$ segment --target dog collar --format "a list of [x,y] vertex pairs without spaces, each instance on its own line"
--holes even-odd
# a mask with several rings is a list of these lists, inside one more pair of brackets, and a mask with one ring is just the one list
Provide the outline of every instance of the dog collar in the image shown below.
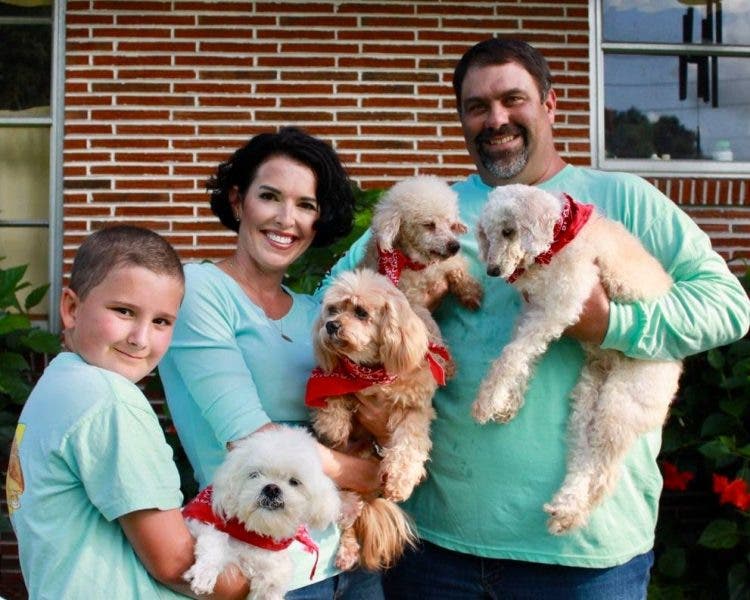
[[212,507],[213,489],[211,485],[204,489],[192,500],[182,508],[182,514],[184,518],[191,518],[211,525],[217,529],[242,542],[264,549],[272,551],[280,551],[289,547],[295,540],[303,544],[307,552],[315,554],[315,560],[310,575],[311,581],[316,571],[319,557],[319,548],[310,535],[306,525],[301,525],[293,537],[278,539],[252,531],[248,531],[238,519],[234,518],[225,520],[215,514]]
[[[545,265],[550,263],[554,255],[574,239],[589,219],[594,209],[593,205],[576,202],[569,194],[563,192],[562,196],[565,201],[562,207],[560,216],[553,229],[553,240],[548,250],[536,256],[534,260],[535,263]],[[517,268],[507,279],[508,283],[513,283],[525,272],[525,268]]]
[[[398,377],[388,374],[383,366],[372,367],[362,366],[345,357],[341,357],[339,363],[332,371],[328,372],[319,367],[313,369],[306,385],[305,403],[308,407],[317,408],[323,408],[327,406],[326,398],[354,393],[374,385],[386,385],[394,382]],[[436,355],[447,361],[451,360],[448,350],[442,346],[430,343],[425,356],[434,379],[442,387],[446,382],[444,367],[436,360]]]
[[383,251],[377,244],[378,262],[378,272],[388,278],[394,285],[398,285],[403,270],[406,268],[410,270],[419,271],[424,269],[426,265],[412,260],[400,250],[396,249],[388,251]]

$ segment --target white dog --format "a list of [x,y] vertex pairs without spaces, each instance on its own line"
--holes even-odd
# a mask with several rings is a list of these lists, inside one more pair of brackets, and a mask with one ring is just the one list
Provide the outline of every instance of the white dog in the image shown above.
[[466,232],[467,228],[459,219],[457,194],[442,180],[435,176],[415,176],[396,183],[383,195],[374,208],[371,226],[372,236],[361,265],[384,274],[405,293],[410,303],[424,305],[448,293],[454,294],[460,303],[473,310],[479,308],[483,293],[480,283],[470,275],[467,263],[460,251],[459,235]]
[[306,526],[324,528],[339,517],[341,506],[337,487],[323,472],[314,438],[302,428],[278,427],[256,433],[236,444],[217,471],[212,486],[205,490],[182,510],[188,526],[196,538],[195,563],[183,576],[196,594],[207,594],[213,591],[218,576],[227,565],[233,562],[251,583],[250,599],[281,600],[289,584],[293,566],[286,550],[294,541],[303,543],[308,551],[317,553],[317,548],[307,533]]
[[[477,231],[481,257],[487,264],[487,274],[508,279],[528,300],[511,339],[484,379],[472,409],[477,421],[509,422],[519,410],[535,362],[567,327],[577,322],[592,288],[600,281],[611,299],[624,302],[655,299],[667,293],[673,281],[661,266],[622,225],[593,212],[593,206],[579,204],[565,194],[557,197],[534,187],[519,184],[499,187],[491,193],[480,218]],[[567,473],[561,488],[544,508],[549,515],[548,530],[556,535],[584,524],[591,511],[615,485],[623,457],[638,436],[663,425],[671,401],[677,389],[681,366],[679,362],[636,360],[592,344],[582,344],[587,357],[578,384],[572,393],[573,403],[569,426],[569,449]]]

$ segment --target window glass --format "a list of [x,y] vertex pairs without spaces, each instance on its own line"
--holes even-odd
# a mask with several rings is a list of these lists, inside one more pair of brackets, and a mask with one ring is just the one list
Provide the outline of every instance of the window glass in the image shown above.
[[677,158],[750,161],[750,59],[717,57],[717,107],[698,95],[698,70],[688,63],[684,100],[679,98],[679,57],[606,54],[604,58],[605,86],[605,150],[608,158],[648,158],[653,156]]
[[38,107],[43,107],[42,116],[49,116],[51,77],[51,24],[34,25],[22,24],[0,24],[0,117],[7,117],[22,111],[36,109],[34,116],[40,116]]
[[609,42],[700,43],[704,37],[709,42],[741,45],[750,44],[750,1],[742,0],[603,0],[603,40]]
[[10,16],[17,17],[51,17],[52,11],[52,0],[0,0],[0,17]]
[[48,127],[17,127],[0,127],[0,188],[2,192],[0,200],[0,220],[47,220],[49,208],[49,189],[50,131]]
[[[25,280],[30,282],[31,286],[19,294],[22,304],[27,293],[38,286],[49,282],[48,256],[47,251],[49,231],[45,228],[10,227],[0,230],[0,257],[4,257],[0,264],[4,269],[21,265],[28,265]],[[49,314],[49,293],[45,298],[43,303],[34,308],[34,313],[38,315]]]

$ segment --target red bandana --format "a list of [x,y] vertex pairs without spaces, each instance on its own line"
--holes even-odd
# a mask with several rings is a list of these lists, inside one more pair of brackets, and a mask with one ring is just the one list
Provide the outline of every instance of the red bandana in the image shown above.
[[[326,398],[356,392],[375,385],[386,385],[394,382],[398,377],[388,374],[383,366],[371,367],[358,365],[346,357],[341,357],[340,363],[329,373],[318,367],[314,368],[307,383],[305,399],[305,405],[314,408],[323,408],[327,406]],[[445,385],[445,375],[443,367],[439,364],[433,355],[438,355],[446,360],[450,360],[450,355],[446,348],[431,343],[425,356],[433,376],[439,385]]]
[[[573,240],[587,222],[594,210],[594,205],[579,203],[566,193],[561,194],[565,201],[559,218],[555,225],[553,232],[553,240],[548,250],[540,254],[534,259],[535,263],[545,265],[550,263],[553,256]],[[512,283],[524,273],[525,269],[519,267],[508,277],[507,282]]]
[[416,271],[424,269],[427,265],[413,261],[401,251],[397,249],[385,252],[377,245],[378,259],[378,272],[388,278],[394,285],[398,286],[402,271],[406,268]]
[[224,521],[213,512],[212,504],[213,486],[208,486],[182,508],[183,518],[191,518],[208,524],[238,540],[257,547],[272,551],[280,551],[289,547],[294,540],[303,544],[307,552],[315,554],[315,561],[311,571],[310,577],[312,581],[317,567],[319,555],[319,548],[310,536],[306,525],[301,525],[293,538],[275,539],[269,536],[246,530],[243,524],[234,518]]

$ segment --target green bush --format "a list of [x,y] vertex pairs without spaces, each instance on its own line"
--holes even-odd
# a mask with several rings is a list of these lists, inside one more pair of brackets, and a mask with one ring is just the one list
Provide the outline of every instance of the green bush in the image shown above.
[[[750,462],[750,431],[747,423],[750,410],[750,339],[746,339],[686,359],[680,390],[664,429],[662,452],[660,456],[665,485],[662,499],[655,547],[656,561],[649,599],[713,599],[719,597],[737,599],[750,597]],[[750,272],[740,279],[747,291],[750,281]]]
[[[18,293],[31,287],[24,279],[27,268],[26,264],[5,269],[0,267],[0,458],[2,465],[6,465],[10,446],[20,412],[41,370],[39,363],[45,355],[53,355],[60,351],[59,337],[32,324],[29,312],[42,301],[50,285],[45,285],[29,290],[22,305]],[[8,518],[3,515],[0,530],[9,528]]]

